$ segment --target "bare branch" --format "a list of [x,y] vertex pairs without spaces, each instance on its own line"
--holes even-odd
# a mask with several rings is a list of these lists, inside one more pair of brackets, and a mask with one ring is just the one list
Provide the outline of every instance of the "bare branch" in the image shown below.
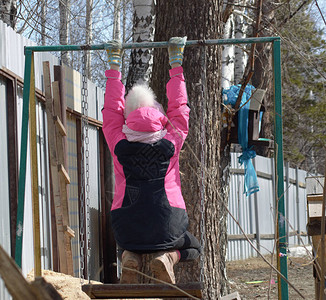
[[232,13],[234,8],[233,2],[234,4],[234,0],[230,0],[226,5],[226,6],[222,14],[222,20],[225,24]]
[[[255,53],[256,45],[254,42],[251,46],[251,50],[249,59],[248,60],[248,66],[249,71],[244,80],[241,86],[237,100],[235,106],[235,111],[239,108],[241,101],[245,88],[253,75],[254,71]],[[257,16],[255,30],[254,37],[258,37],[260,24],[261,23],[262,9],[262,0],[257,0]]]

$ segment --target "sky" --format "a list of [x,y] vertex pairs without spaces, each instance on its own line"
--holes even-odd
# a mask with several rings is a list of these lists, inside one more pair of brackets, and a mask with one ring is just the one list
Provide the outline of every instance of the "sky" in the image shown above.
[[[310,7],[311,9],[314,13],[315,14],[318,21],[318,23],[317,23],[320,29],[323,29],[325,38],[326,38],[326,23],[325,25],[326,17],[326,0],[315,0],[311,2]],[[321,13],[318,9],[316,3],[317,3],[321,11]],[[323,19],[324,17],[325,21]]]

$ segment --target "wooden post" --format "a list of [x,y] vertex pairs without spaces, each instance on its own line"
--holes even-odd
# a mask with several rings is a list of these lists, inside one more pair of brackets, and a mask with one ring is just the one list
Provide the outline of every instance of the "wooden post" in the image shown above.
[[[54,81],[58,81],[59,85],[59,89],[60,97],[59,96],[60,102],[60,109],[61,107],[60,115],[58,111],[58,114],[60,117],[63,127],[66,128],[66,110],[67,104],[66,106],[65,87],[65,70],[63,66],[54,66]],[[66,169],[67,167],[67,139],[65,134],[63,137],[63,142],[64,146],[63,151],[64,149],[64,162],[63,164]]]
[[41,266],[40,233],[39,203],[38,177],[38,172],[37,149],[37,142],[36,109],[35,84],[34,61],[34,56],[32,56],[31,78],[30,93],[30,140],[31,162],[31,167],[32,189],[32,197],[33,219],[33,228],[34,260],[34,268],[35,276],[41,276]]
[[17,210],[18,188],[18,158],[17,127],[17,78],[8,79],[7,80],[7,96],[9,101],[7,101],[7,115],[9,116],[7,120],[8,136],[8,150],[9,172],[9,182],[10,200],[11,198],[10,205],[11,229],[11,253],[12,257],[15,257],[16,237]]
[[35,295],[30,288],[28,284],[22,275],[17,266],[12,260],[2,247],[0,245],[0,274],[4,282],[6,287],[15,300],[37,299]]
[[66,186],[61,184],[63,180],[65,182],[64,177],[59,175],[58,166],[59,161],[58,154],[58,150],[56,130],[54,120],[53,118],[54,112],[51,83],[49,64],[49,62],[43,62],[44,85],[45,89],[46,109],[48,125],[49,147],[51,177],[51,179],[53,194],[53,199],[55,211],[57,241],[60,271],[66,274],[73,275],[71,246],[66,248],[68,238],[70,244],[70,238],[64,234],[64,226],[68,226],[67,219],[67,210],[63,207],[61,198],[62,194],[67,196],[67,193],[62,192],[62,186],[66,192]]
[[0,245],[0,274],[4,282],[7,289],[12,296],[16,300],[25,300],[29,299],[42,300],[62,300],[62,298],[54,288],[51,284],[47,283],[43,278],[37,278],[31,285],[27,282],[21,273],[19,269],[11,257],[6,253],[4,249]]
[[325,168],[325,173],[323,191],[322,213],[321,222],[321,254],[322,252],[321,263],[320,290],[319,295],[320,295],[319,299],[324,299],[325,291],[324,292],[325,286],[325,237],[325,218],[326,198],[326,170]]
[[[59,176],[60,192],[61,192],[60,196],[61,200],[63,228],[68,228],[70,223],[69,222],[68,192],[66,185],[70,183],[70,179],[68,173],[65,168],[66,162],[65,144],[61,130],[56,130],[55,139],[56,137],[56,150]],[[53,94],[53,116],[57,119],[61,119],[61,115],[62,111],[61,108],[60,95],[59,82],[55,80],[52,84]],[[71,246],[71,235],[64,234],[64,245],[67,257],[67,273],[65,274],[73,275],[72,251]],[[62,125],[64,123],[61,121]]]

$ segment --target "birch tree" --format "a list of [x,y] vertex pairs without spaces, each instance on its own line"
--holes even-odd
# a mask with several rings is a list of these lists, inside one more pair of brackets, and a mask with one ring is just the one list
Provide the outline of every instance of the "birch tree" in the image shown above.
[[[234,35],[236,39],[242,39],[247,37],[248,29],[248,22],[247,18],[250,18],[246,12],[245,6],[251,2],[249,1],[242,1],[243,6],[237,7],[234,11],[235,26],[234,27],[235,33]],[[243,48],[246,45],[237,45],[235,48],[235,55],[234,78],[234,84],[239,84],[244,75],[245,68],[246,66],[248,57],[246,53]]]
[[121,13],[120,2],[122,1],[118,0],[114,0],[114,12],[113,29],[113,36],[112,34],[113,39],[118,39],[119,41],[121,37],[120,30],[120,17]]
[[[222,88],[226,89],[228,88],[233,84],[234,80],[234,74],[235,46],[233,45],[225,45],[223,46],[222,55],[222,63],[221,80],[221,84]],[[223,38],[225,39],[229,39],[234,38],[234,16],[233,14],[229,15],[229,16],[224,24],[223,31]],[[226,9],[226,5],[225,3],[224,12]]]
[[[186,203],[190,221],[189,230],[199,238],[205,237],[206,241],[203,255],[204,263],[204,299],[219,299],[221,295],[226,292],[225,256],[226,238],[226,207],[228,200],[223,178],[225,174],[220,168],[224,160],[229,161],[220,154],[220,123],[221,88],[220,84],[221,46],[208,46],[206,50],[206,70],[201,60],[203,47],[185,47],[183,67],[186,80],[189,103],[191,109],[189,134],[180,158],[182,189]],[[221,1],[215,0],[186,1],[158,0],[155,33],[155,41],[166,41],[173,36],[188,36],[188,40],[211,39],[221,39],[222,30],[221,25],[222,5]],[[168,80],[168,57],[166,49],[154,49],[154,63],[152,79],[153,87],[158,99],[166,106],[167,100],[165,96],[165,84]],[[198,261],[177,265],[176,275],[177,281],[182,282],[199,281],[201,267]],[[204,166],[206,171],[204,178],[205,206],[204,210],[205,232],[200,233],[200,204],[202,183],[200,158],[202,153],[201,140],[201,133],[204,133],[206,151],[203,152],[205,159]],[[202,105],[205,113],[203,123],[206,132],[203,132],[201,125],[201,109]],[[207,86],[204,100],[202,96],[202,86]],[[206,79],[202,80],[203,70],[207,74]]]
[[14,29],[15,29],[16,23],[17,5],[17,1],[15,0],[2,0],[0,3],[0,19],[6,24]]
[[[155,16],[155,9],[154,0],[134,0],[133,3],[134,10],[133,19],[133,42],[148,42],[154,40]],[[127,80],[126,89],[128,90],[136,83],[148,83],[152,72],[152,64],[153,60],[152,55],[153,52],[152,49],[147,49],[141,48],[139,49],[133,49],[131,52],[131,59],[129,71]]]

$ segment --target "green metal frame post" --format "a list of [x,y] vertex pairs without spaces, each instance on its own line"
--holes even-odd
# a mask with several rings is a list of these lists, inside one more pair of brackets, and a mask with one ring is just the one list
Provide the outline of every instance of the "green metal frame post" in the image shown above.
[[[275,102],[275,154],[277,180],[276,203],[278,210],[278,224],[277,233],[279,238],[277,241],[277,250],[279,263],[278,267],[282,275],[287,279],[287,267],[285,226],[284,199],[283,163],[282,120],[281,72],[280,37],[259,37],[257,38],[231,39],[207,40],[203,41],[197,40],[190,40],[186,42],[186,46],[221,45],[241,44],[264,43],[273,43],[274,90]],[[17,231],[16,254],[16,262],[21,267],[22,242],[23,226],[24,198],[26,169],[27,136],[28,130],[28,114],[31,74],[31,65],[33,52],[68,51],[99,50],[106,50],[107,43],[95,45],[67,45],[45,46],[33,46],[25,47],[25,66],[23,104],[23,112],[20,165],[18,203]],[[144,43],[139,43],[123,44],[123,49],[146,48],[164,48],[168,47],[168,42],[148,42]],[[279,299],[288,300],[288,285],[286,281],[279,276]]]
[[[275,138],[275,165],[277,177],[276,180],[276,200],[275,202],[277,210],[277,249],[278,269],[287,280],[287,255],[286,232],[285,206],[284,203],[284,187],[283,154],[283,139],[282,110],[281,72],[281,54],[280,39],[273,41],[273,56],[274,78],[274,107],[275,113],[274,118],[275,126],[274,130]],[[281,300],[288,300],[288,283],[278,274],[278,281],[279,297],[281,294]]]
[[23,101],[22,116],[21,139],[21,146],[20,155],[19,170],[18,193],[17,221],[16,232],[16,237],[15,260],[17,265],[21,268],[22,262],[22,248],[23,230],[25,193],[26,173],[27,151],[28,132],[29,114],[29,102],[31,79],[32,66],[32,62],[33,52],[25,48],[25,63],[24,78]]

